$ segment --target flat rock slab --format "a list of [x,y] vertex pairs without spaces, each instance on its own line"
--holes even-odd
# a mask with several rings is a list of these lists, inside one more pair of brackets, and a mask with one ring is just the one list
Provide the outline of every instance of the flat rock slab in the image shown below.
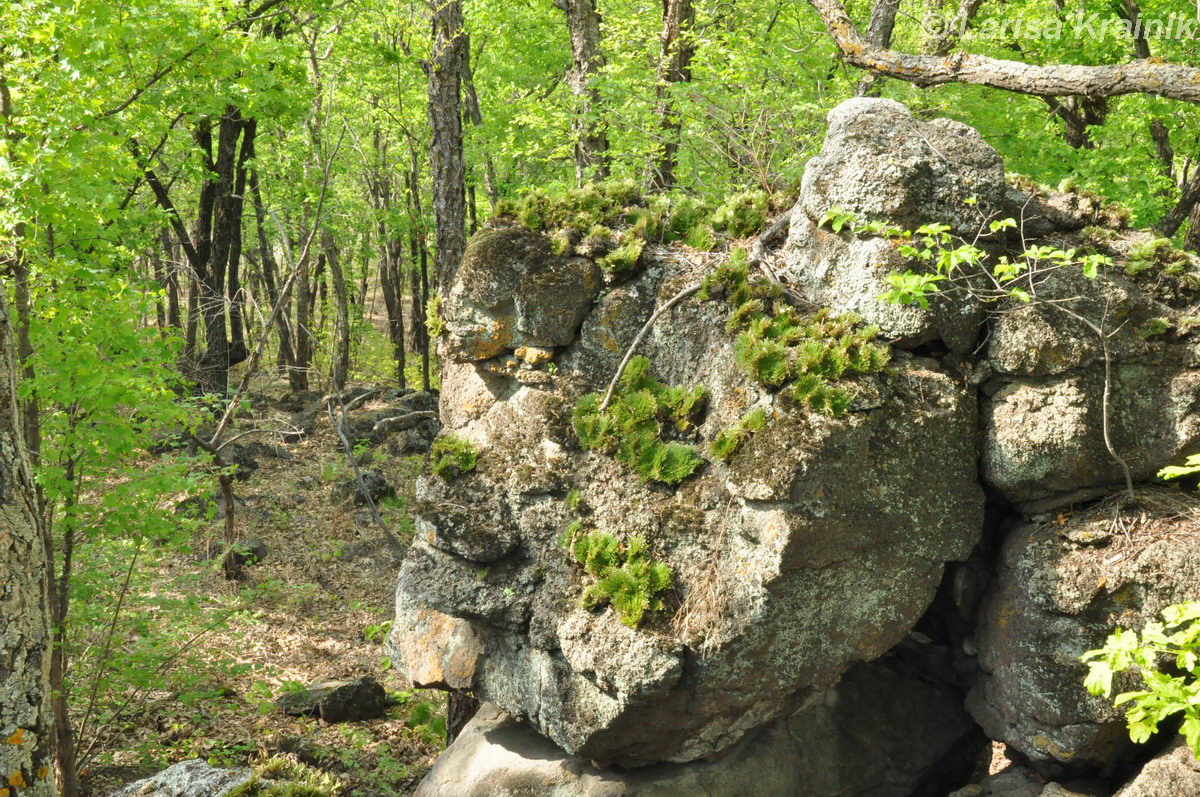
[[201,759],[193,759],[178,763],[155,775],[128,785],[110,795],[110,797],[222,797],[251,779],[251,772],[248,768],[228,769],[212,767]]
[[277,698],[276,705],[284,713],[292,715],[314,715],[330,723],[361,721],[383,717],[387,706],[387,698],[383,687],[370,676],[350,681],[326,681],[308,685],[303,692],[298,691],[286,693]]

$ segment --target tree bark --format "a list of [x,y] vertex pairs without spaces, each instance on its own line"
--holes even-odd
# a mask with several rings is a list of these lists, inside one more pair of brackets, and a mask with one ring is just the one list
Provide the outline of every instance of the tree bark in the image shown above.
[[1193,205],[1189,218],[1189,228],[1184,241],[1184,248],[1192,252],[1200,252],[1200,203]]
[[431,156],[435,226],[435,273],[439,289],[444,289],[451,284],[465,249],[465,174],[461,106],[461,85],[467,54],[461,0],[431,0],[433,49],[428,67],[428,112],[432,133]]
[[[890,47],[896,19],[900,4],[899,0],[876,0],[872,10],[872,14],[867,33],[867,40],[879,47]],[[856,88],[856,96],[878,96],[880,76],[874,73],[869,73],[860,80]]]
[[49,797],[57,793],[50,771],[53,745],[49,682],[51,659],[50,613],[46,551],[47,536],[39,521],[36,492],[25,442],[23,420],[15,392],[18,376],[13,327],[9,314],[6,287],[0,283],[0,582],[4,585],[0,595],[0,783],[17,790],[21,797]]
[[340,254],[333,236],[327,229],[322,229],[322,247],[329,267],[336,307],[335,324],[335,344],[331,379],[333,391],[341,391],[345,387],[348,376],[350,357],[350,337],[348,288],[341,264]]
[[652,189],[662,191],[671,189],[675,183],[675,175],[682,127],[673,93],[676,84],[691,82],[690,64],[695,52],[695,44],[691,35],[695,19],[695,10],[692,0],[663,0],[662,53],[658,73],[656,110],[662,141],[662,150],[654,168],[650,183]]
[[872,44],[864,38],[852,23],[843,5],[837,0],[810,0],[845,61],[855,66],[923,86],[957,83],[979,85],[1035,96],[1071,96],[1108,97],[1141,93],[1200,104],[1200,69],[1153,60],[1137,60],[1117,65],[1087,66],[1062,64],[1044,66],[962,53],[946,56],[908,54]]
[[564,12],[571,44],[572,66],[568,74],[568,84],[576,100],[574,127],[574,159],[577,183],[582,184],[590,180],[600,182],[610,175],[608,151],[607,126],[599,116],[600,96],[594,82],[596,76],[606,63],[601,49],[601,18],[597,10],[595,0],[554,0],[556,6]]

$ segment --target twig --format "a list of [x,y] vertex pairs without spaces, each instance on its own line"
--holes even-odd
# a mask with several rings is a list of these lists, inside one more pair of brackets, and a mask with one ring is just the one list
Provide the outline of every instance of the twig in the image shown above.
[[1101,340],[1105,366],[1104,383],[1104,388],[1102,396],[1102,434],[1107,449],[1111,457],[1118,463],[1122,470],[1125,482],[1126,492],[1131,499],[1135,497],[1133,482],[1129,465],[1126,460],[1118,454],[1111,440],[1109,424],[1109,402],[1112,383],[1112,360],[1108,336],[1102,336]]
[[99,667],[90,692],[88,704],[80,723],[78,737],[82,738],[85,732],[97,700],[101,680],[104,674],[110,654],[117,623],[126,597],[129,591],[129,587],[134,569],[145,538],[139,538],[137,544],[126,571],[106,637],[105,645],[101,654]]

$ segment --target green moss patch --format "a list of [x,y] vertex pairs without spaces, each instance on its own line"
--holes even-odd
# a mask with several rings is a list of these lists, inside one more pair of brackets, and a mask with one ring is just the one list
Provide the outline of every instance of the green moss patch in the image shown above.
[[1126,273],[1133,277],[1145,272],[1161,273],[1172,276],[1182,276],[1190,267],[1191,261],[1187,253],[1175,247],[1172,241],[1166,238],[1159,238],[1133,246],[1124,267]]
[[564,533],[561,541],[576,562],[593,581],[583,592],[579,603],[587,609],[611,605],[625,625],[636,629],[648,611],[658,611],[664,607],[659,595],[671,587],[673,576],[670,567],[664,563],[650,560],[646,552],[646,539],[634,536],[622,541],[610,534],[594,532],[584,532],[580,523],[576,522],[570,525]]
[[714,229],[724,232],[735,238],[744,238],[757,233],[766,223],[769,212],[769,199],[766,193],[760,190],[736,194],[724,202],[712,215],[711,222]]
[[329,775],[288,757],[277,756],[267,759],[253,768],[251,778],[228,793],[228,797],[332,797],[343,793],[337,781]]
[[725,298],[733,308],[727,322],[727,331],[737,334],[735,352],[738,366],[755,381],[810,409],[838,416],[848,408],[852,396],[839,382],[845,375],[878,372],[886,366],[890,357],[889,349],[874,343],[877,328],[862,325],[860,319],[852,315],[835,315],[826,309],[805,315],[784,301],[779,288],[764,279],[750,279],[747,254],[739,248],[718,269],[707,276],[699,295],[703,299]]
[[610,182],[569,190],[553,196],[541,191],[531,192],[519,199],[506,199],[497,204],[493,217],[503,222],[520,225],[550,235],[556,254],[564,255],[576,253],[595,258],[599,266],[611,274],[632,273],[642,264],[646,244],[668,244],[681,241],[696,249],[711,250],[719,244],[719,233],[736,238],[752,235],[765,224],[769,211],[768,197],[762,190],[735,194],[717,208],[697,198],[678,195],[645,196],[633,182]]
[[430,450],[431,469],[434,474],[444,479],[467,473],[475,469],[479,454],[478,449],[471,443],[451,435],[446,435],[436,439],[433,443]]
[[755,433],[764,428],[767,420],[766,412],[761,408],[756,408],[745,415],[735,423],[718,433],[709,444],[709,452],[715,459],[723,461],[730,457]]
[[674,485],[691,475],[703,461],[692,444],[667,440],[666,434],[682,435],[693,432],[706,407],[707,395],[702,387],[687,388],[664,385],[650,376],[650,361],[639,355],[631,359],[622,374],[619,385],[608,407],[601,411],[602,394],[589,393],[578,400],[572,415],[572,425],[582,447],[613,455],[647,481],[656,481]]

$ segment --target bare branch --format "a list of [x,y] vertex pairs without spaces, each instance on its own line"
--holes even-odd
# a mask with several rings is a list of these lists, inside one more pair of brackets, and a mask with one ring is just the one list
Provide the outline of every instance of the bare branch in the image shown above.
[[855,28],[842,4],[837,0],[810,0],[846,62],[880,74],[924,86],[958,83],[978,85],[1034,96],[1059,96],[1080,95],[1106,97],[1141,93],[1200,104],[1200,69],[1152,60],[1137,60],[1117,65],[1088,66],[1064,64],[1044,66],[962,53],[944,57],[903,53],[872,44]]

